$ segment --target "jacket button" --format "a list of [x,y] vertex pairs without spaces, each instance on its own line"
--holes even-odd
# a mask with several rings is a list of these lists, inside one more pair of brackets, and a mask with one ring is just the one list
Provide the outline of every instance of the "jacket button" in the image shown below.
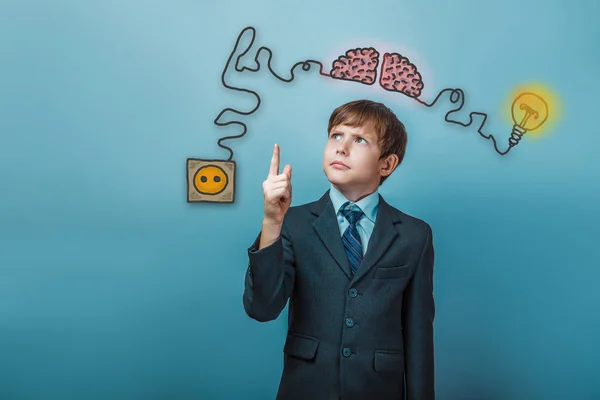
[[353,298],[357,297],[357,289],[353,288],[352,287],[349,291],[349,295],[352,299]]
[[353,327],[354,325],[354,320],[351,318],[346,318],[345,322],[347,327]]
[[345,357],[349,357],[351,354],[351,349],[349,348],[343,348],[343,352],[342,352]]

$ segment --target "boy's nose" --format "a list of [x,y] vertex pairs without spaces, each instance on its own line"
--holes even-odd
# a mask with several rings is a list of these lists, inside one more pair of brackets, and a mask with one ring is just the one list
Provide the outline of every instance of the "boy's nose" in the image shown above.
[[347,150],[347,145],[346,143],[342,141],[337,147],[336,154],[345,154]]

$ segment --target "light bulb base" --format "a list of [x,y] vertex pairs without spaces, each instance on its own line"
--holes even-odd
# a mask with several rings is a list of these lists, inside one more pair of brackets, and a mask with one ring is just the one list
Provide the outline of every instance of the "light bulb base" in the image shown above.
[[509,141],[510,147],[513,147],[517,145],[521,139],[523,135],[527,132],[527,130],[516,124],[513,127]]

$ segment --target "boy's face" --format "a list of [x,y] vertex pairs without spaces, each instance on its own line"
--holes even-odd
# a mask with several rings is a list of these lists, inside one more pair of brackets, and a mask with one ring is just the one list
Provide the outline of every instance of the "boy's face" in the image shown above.
[[367,194],[377,189],[381,178],[380,174],[382,163],[379,159],[381,152],[379,147],[377,133],[363,127],[352,127],[345,125],[334,126],[330,131],[323,158],[323,169],[330,182],[336,186],[339,190],[355,194],[362,193]]

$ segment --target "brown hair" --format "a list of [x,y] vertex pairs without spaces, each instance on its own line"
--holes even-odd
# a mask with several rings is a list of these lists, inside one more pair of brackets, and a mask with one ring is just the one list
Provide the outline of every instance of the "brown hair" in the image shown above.
[[[353,127],[370,127],[377,136],[379,148],[381,149],[380,160],[392,154],[396,154],[399,158],[398,165],[402,163],[405,153],[407,142],[407,133],[404,125],[388,107],[381,103],[368,100],[357,100],[342,105],[335,109],[330,117],[328,127],[328,134],[335,127],[341,125],[345,125]],[[380,185],[390,176],[389,175],[381,178]]]

